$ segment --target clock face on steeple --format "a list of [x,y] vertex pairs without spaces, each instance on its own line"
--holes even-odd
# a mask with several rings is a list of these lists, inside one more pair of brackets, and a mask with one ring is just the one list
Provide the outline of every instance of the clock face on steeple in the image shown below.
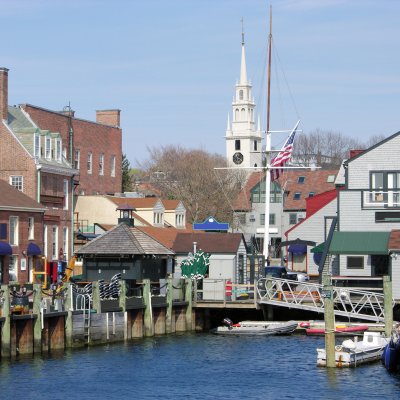
[[242,153],[238,152],[236,152],[233,156],[233,162],[238,165],[242,163],[243,161],[243,157]]

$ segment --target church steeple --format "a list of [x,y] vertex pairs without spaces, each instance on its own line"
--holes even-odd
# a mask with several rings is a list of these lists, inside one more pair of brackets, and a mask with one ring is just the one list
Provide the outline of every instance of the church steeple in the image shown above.
[[242,20],[241,60],[240,65],[240,77],[235,86],[235,93],[232,104],[232,115],[231,124],[228,116],[228,125],[226,131],[226,152],[228,164],[244,167],[261,167],[262,163],[261,150],[261,135],[260,126],[256,127],[255,118],[255,105],[252,93],[252,85],[247,76],[243,19]]

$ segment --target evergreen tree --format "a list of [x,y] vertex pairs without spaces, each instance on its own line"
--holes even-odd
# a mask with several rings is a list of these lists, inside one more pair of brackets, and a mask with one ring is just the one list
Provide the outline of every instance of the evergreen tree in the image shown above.
[[132,184],[130,172],[130,163],[125,154],[122,154],[122,192],[128,192],[132,190]]

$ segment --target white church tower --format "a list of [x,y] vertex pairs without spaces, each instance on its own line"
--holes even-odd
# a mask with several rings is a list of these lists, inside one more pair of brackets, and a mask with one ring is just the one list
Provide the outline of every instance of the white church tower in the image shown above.
[[252,167],[262,167],[261,146],[261,140],[262,138],[259,119],[256,129],[255,118],[255,103],[252,94],[252,86],[247,77],[245,53],[244,33],[242,31],[240,80],[235,86],[235,95],[232,104],[232,122],[230,122],[229,113],[225,140],[226,138],[226,154],[229,166]]

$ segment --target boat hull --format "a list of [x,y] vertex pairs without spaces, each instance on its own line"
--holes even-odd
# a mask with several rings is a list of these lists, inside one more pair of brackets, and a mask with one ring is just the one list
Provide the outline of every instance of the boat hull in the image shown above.
[[[369,329],[368,325],[360,325],[358,326],[337,327],[335,330],[335,335],[342,336],[351,336],[357,334],[361,334]],[[324,327],[322,328],[310,328],[306,329],[306,334],[310,336],[314,336],[316,335],[320,336],[325,334],[325,329]]]
[[224,335],[234,335],[238,336],[251,335],[261,336],[274,335],[289,335],[293,333],[296,329],[298,324],[294,321],[290,321],[285,323],[267,322],[242,322],[238,324],[234,325],[230,327],[224,326],[220,326],[210,331],[215,334]]

